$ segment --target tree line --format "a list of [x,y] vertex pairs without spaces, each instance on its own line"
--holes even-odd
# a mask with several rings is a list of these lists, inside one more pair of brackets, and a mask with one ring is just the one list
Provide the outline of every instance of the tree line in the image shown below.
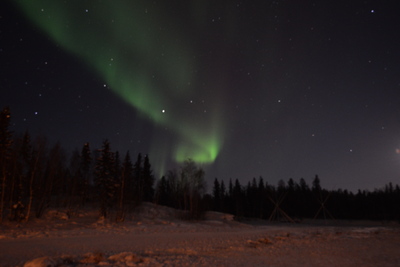
[[107,218],[112,210],[117,221],[123,221],[127,210],[137,206],[143,201],[153,201],[154,191],[154,178],[148,155],[143,156],[139,153],[134,164],[128,151],[122,160],[118,151],[112,151],[108,140],[104,140],[101,148],[92,151],[89,143],[85,143],[80,151],[74,151],[69,159],[66,152],[59,143],[49,147],[45,137],[38,137],[32,140],[28,131],[21,135],[16,135],[9,130],[11,117],[10,110],[7,106],[0,112],[0,169],[1,173],[0,190],[0,222],[5,218],[14,221],[27,221],[33,216],[39,218],[44,214],[45,210],[51,206],[67,208],[69,216],[76,210],[83,207],[89,202],[98,204],[100,216]]
[[242,186],[237,178],[233,183],[231,179],[226,187],[223,180],[214,179],[214,182],[211,199],[211,208],[216,211],[224,212],[233,214],[238,218],[257,218],[271,220],[280,220],[293,222],[301,220],[305,218],[318,219],[345,219],[368,220],[395,220],[400,221],[400,189],[399,185],[388,184],[383,188],[372,191],[360,190],[356,193],[341,189],[335,190],[322,189],[320,178],[316,175],[310,187],[302,177],[298,183],[291,178],[286,182],[280,180],[277,186],[271,185],[264,181],[261,176],[258,180],[254,178],[246,186]]
[[211,210],[233,214],[237,219],[252,218],[293,221],[305,218],[349,219],[400,220],[400,189],[398,185],[394,186],[390,183],[383,188],[372,191],[359,191],[355,193],[344,190],[327,190],[322,188],[319,176],[315,177],[310,187],[302,177],[298,183],[291,178],[286,182],[282,180],[275,186],[270,184],[262,178],[254,178],[243,186],[238,179],[225,183],[215,177],[211,194],[207,193],[204,170],[189,158],[176,169],[170,170],[160,179],[155,179],[148,155],[138,154],[134,163],[128,150],[122,159],[119,152],[111,150],[111,144],[107,139],[103,141],[101,148],[92,150],[89,143],[85,143],[80,150],[76,150],[69,156],[59,143],[50,146],[44,137],[32,138],[28,131],[21,135],[16,134],[10,131],[11,110],[6,106],[0,114],[0,222],[6,218],[12,221],[27,221],[33,217],[41,217],[49,207],[61,207],[66,208],[68,216],[73,216],[75,212],[87,205],[97,205],[101,217],[123,221],[127,213],[132,211],[144,201],[172,207],[182,211],[179,216],[185,219],[202,219],[206,210]]
[[5,217],[14,222],[27,221],[32,217],[40,218],[49,207],[61,207],[67,209],[67,215],[71,216],[86,205],[98,205],[100,217],[108,218],[112,217],[117,221],[123,221],[127,213],[132,211],[144,201],[149,202],[164,203],[168,198],[166,205],[182,210],[180,217],[188,219],[200,218],[204,212],[203,198],[206,192],[206,186],[203,169],[198,167],[193,160],[188,159],[176,170],[170,170],[167,175],[168,186],[164,177],[156,183],[148,154],[143,157],[140,152],[133,164],[129,151],[121,159],[120,152],[111,150],[111,144],[107,139],[103,141],[101,148],[92,150],[89,143],[85,143],[80,150],[73,151],[70,157],[62,147],[59,142],[50,147],[45,137],[32,138],[27,130],[22,136],[10,131],[11,112],[7,106],[0,113],[0,169],[1,173],[0,190],[0,223]]

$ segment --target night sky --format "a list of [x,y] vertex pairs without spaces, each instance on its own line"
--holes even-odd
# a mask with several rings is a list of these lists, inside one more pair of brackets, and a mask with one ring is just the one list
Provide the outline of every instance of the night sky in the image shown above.
[[400,185],[400,72],[400,9],[396,1],[267,1],[232,1],[196,0],[191,1],[69,0],[1,1],[0,8],[0,108],[10,106],[12,117],[12,130],[19,134],[28,129],[32,136],[45,135],[53,145],[58,140],[69,153],[90,141],[91,149],[100,148],[104,139],[108,138],[112,149],[123,155],[129,150],[134,159],[137,153],[148,154],[157,178],[187,158],[191,158],[205,168],[209,188],[215,176],[226,181],[238,178],[244,185],[253,178],[261,176],[271,185],[283,180],[304,178],[309,184],[317,173],[323,187],[330,189],[370,189],[379,188],[390,182]]

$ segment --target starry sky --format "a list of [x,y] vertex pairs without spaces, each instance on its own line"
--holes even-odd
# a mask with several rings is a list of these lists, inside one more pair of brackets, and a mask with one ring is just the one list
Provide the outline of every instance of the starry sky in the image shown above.
[[261,176],[271,185],[283,180],[304,178],[309,184],[317,173],[323,187],[330,189],[377,189],[389,182],[400,184],[400,25],[399,6],[392,1],[268,1],[216,1],[208,0],[176,1],[36,0],[7,0],[0,3],[0,53],[1,63],[0,84],[0,107],[10,106],[12,115],[12,130],[19,133],[29,130],[32,135],[45,135],[52,144],[58,140],[67,151],[81,148],[85,142],[90,142],[92,149],[101,147],[103,140],[109,139],[112,149],[124,154],[129,150],[132,156],[138,153],[148,154],[157,178],[189,157],[204,168],[210,188],[215,177],[226,180],[238,178],[244,185],[253,178]]

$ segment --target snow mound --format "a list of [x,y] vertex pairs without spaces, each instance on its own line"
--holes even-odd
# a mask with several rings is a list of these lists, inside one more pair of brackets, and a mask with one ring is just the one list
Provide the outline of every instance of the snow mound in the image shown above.
[[63,264],[63,260],[61,259],[57,259],[49,257],[41,257],[30,261],[24,264],[24,267],[48,267],[59,266]]
[[44,217],[46,218],[44,219],[53,219],[68,220],[70,217],[69,213],[67,211],[59,210],[49,210]]
[[136,255],[130,252],[123,252],[109,257],[108,256],[108,260],[114,264],[124,264],[127,266],[133,266],[137,264],[143,263],[149,260],[147,258],[139,257]]
[[206,220],[215,221],[225,221],[229,222],[234,221],[234,215],[225,213],[211,211],[207,211],[206,214],[205,218]]
[[173,208],[172,208],[165,206],[158,205],[148,202],[144,202],[135,210],[134,215],[135,219],[143,221],[148,222],[158,223],[166,221],[171,221],[176,220],[179,211]]
[[55,267],[90,266],[128,266],[149,265],[153,265],[156,263],[155,260],[149,258],[137,256],[136,254],[129,252],[124,252],[112,255],[107,257],[106,255],[101,252],[94,252],[92,253],[88,253],[80,257],[78,256],[70,257],[72,256],[65,256],[57,258],[53,257],[42,257],[34,259],[25,263],[23,267]]

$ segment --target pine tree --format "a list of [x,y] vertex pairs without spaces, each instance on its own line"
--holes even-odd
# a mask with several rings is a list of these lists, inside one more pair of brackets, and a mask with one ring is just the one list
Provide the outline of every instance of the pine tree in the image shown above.
[[8,162],[10,158],[10,150],[12,142],[12,133],[9,129],[11,116],[9,107],[5,107],[0,114],[0,169],[1,173],[0,194],[0,222],[2,222],[3,217],[3,213],[5,201],[6,188],[8,175],[7,170]]
[[126,208],[128,203],[128,194],[127,194],[130,187],[131,179],[133,171],[133,167],[131,161],[129,151],[128,151],[123,161],[120,173],[119,183],[118,206],[117,221],[124,221],[125,217]]
[[242,187],[238,179],[235,179],[235,184],[233,188],[233,195],[234,211],[236,216],[241,217],[244,215],[244,203],[243,192]]
[[225,212],[226,206],[225,208],[226,196],[226,189],[225,185],[224,180],[221,179],[220,186],[220,196],[221,200],[220,209],[222,212]]
[[98,195],[100,203],[100,216],[106,218],[109,210],[112,205],[115,193],[115,181],[114,170],[115,166],[114,161],[114,155],[111,151],[109,141],[106,139],[103,143],[103,147],[99,150],[100,154],[96,161],[95,171],[96,185],[98,191]]
[[74,150],[70,159],[68,175],[64,185],[63,185],[66,196],[66,203],[68,210],[68,212],[72,212],[72,210],[77,204],[75,200],[76,195],[82,198],[82,190],[83,180],[81,170],[80,168],[81,158],[80,152],[76,149]]
[[258,188],[257,181],[255,177],[253,177],[251,184],[249,183],[247,199],[248,197],[248,203],[249,207],[245,210],[247,211],[249,216],[254,217],[258,216],[258,207],[260,204],[257,198]]
[[232,179],[230,179],[229,182],[229,196],[232,197],[233,195],[233,186]]
[[172,194],[170,184],[169,186],[169,182],[165,176],[164,176],[158,181],[157,185],[156,196],[156,202],[161,205],[170,206],[172,206],[171,195]]
[[265,209],[267,205],[266,202],[267,200],[265,187],[263,177],[260,176],[259,179],[257,191],[257,195],[259,211],[258,217],[264,219]]
[[221,195],[221,193],[220,184],[217,178],[215,178],[214,183],[213,192],[214,206],[214,210],[216,211],[220,211]]
[[148,155],[146,155],[144,159],[143,170],[142,176],[143,186],[143,201],[149,201],[149,202],[153,201],[154,191],[153,184],[154,186],[154,177],[152,173],[150,161]]
[[134,204],[136,206],[140,204],[143,198],[143,188],[142,169],[142,157],[140,153],[139,153],[136,161],[133,168],[133,188],[132,192],[133,196]]
[[17,208],[19,209],[17,216],[18,220],[22,220],[24,216],[23,215],[23,211],[26,206],[25,200],[28,195],[29,189],[29,182],[30,172],[31,168],[30,168],[32,160],[33,154],[32,156],[33,151],[32,150],[31,137],[28,131],[26,131],[23,137],[22,145],[20,151],[20,155],[22,159],[22,174],[19,180],[19,196]]
[[86,202],[88,197],[89,191],[89,187],[91,180],[91,174],[92,158],[91,154],[90,145],[87,141],[83,147],[81,153],[80,173],[82,178],[80,191],[82,198],[82,204],[83,206]]
[[117,150],[114,154],[114,169],[113,167],[114,174],[114,178],[113,180],[114,182],[115,191],[112,202],[118,203],[119,198],[118,194],[119,195],[121,184],[121,176],[122,170],[119,153]]
[[8,207],[9,213],[8,211],[8,216],[10,220],[14,220],[15,216],[14,210],[17,206],[17,201],[19,192],[18,187],[18,182],[19,178],[22,174],[22,168],[19,153],[20,148],[22,143],[22,139],[17,137],[13,140],[13,144],[10,150],[10,156],[8,162],[9,166],[8,167],[8,174],[9,178],[6,186],[8,190]]
[[316,175],[312,183],[312,191],[315,193],[320,193],[321,189],[320,180],[318,176],[319,175]]
[[28,194],[29,200],[27,206],[27,210],[25,216],[25,221],[29,220],[32,207],[34,201],[40,193],[43,181],[42,180],[43,175],[44,164],[46,160],[46,148],[47,140],[43,137],[37,137],[34,143],[34,147],[32,150],[32,155],[31,159],[29,163],[29,173]]
[[300,178],[299,186],[301,191],[301,192],[306,193],[309,191],[309,187],[304,178]]
[[133,176],[133,167],[129,151],[126,154],[124,161],[122,165],[121,176],[121,183],[122,189],[121,187],[122,201],[123,205],[129,203],[133,200],[132,196]]
[[39,180],[38,186],[36,190],[36,197],[35,214],[37,218],[41,217],[46,209],[50,204],[52,195],[57,195],[59,194],[62,181],[65,176],[65,168],[64,164],[65,160],[65,153],[61,147],[60,143],[56,143],[51,149],[47,158],[46,162],[45,173],[41,176],[41,180]]
[[234,214],[235,212],[235,206],[233,194],[233,183],[231,177],[229,180],[227,196],[226,199],[227,199],[226,203],[227,203],[226,211],[229,213]]

